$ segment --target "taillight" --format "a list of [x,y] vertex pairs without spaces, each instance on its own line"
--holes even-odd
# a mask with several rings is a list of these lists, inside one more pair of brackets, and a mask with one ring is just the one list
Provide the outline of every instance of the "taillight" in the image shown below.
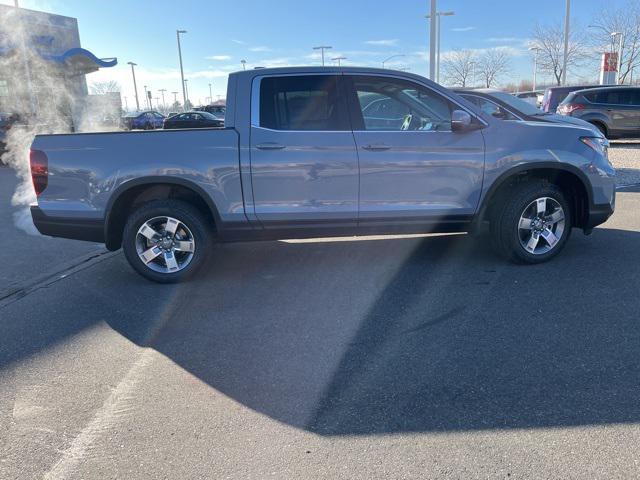
[[31,149],[30,152],[30,164],[32,180],[36,195],[40,195],[48,185],[48,159],[46,155],[43,151]]
[[581,104],[576,104],[568,103],[566,104],[561,104],[558,108],[558,112],[564,115],[570,115],[575,111],[580,110],[586,108]]

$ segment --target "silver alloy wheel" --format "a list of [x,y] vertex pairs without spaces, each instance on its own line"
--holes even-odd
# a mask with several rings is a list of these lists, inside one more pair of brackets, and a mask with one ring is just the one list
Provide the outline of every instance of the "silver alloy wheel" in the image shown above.
[[564,211],[559,202],[552,198],[548,197],[542,197],[533,201],[526,207],[521,215],[518,226],[518,233],[521,246],[528,252],[535,255],[541,255],[549,252],[557,245],[562,237],[565,227],[565,216]]
[[165,216],[152,218],[141,225],[136,236],[136,250],[141,261],[151,270],[161,273],[175,273],[185,268],[192,260],[195,250],[195,240],[193,234],[185,224],[174,218]]

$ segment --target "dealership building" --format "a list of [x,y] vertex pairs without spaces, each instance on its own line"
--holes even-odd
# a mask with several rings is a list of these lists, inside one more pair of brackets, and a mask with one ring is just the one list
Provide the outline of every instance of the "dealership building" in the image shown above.
[[86,75],[102,68],[110,68],[117,64],[117,58],[101,58],[81,46],[77,20],[74,18],[0,4],[0,112],[10,112],[47,122],[54,118],[64,120],[75,129],[89,102]]

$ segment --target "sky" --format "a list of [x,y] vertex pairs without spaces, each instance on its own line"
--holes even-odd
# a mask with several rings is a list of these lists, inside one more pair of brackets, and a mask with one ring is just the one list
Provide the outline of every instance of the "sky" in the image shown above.
[[[188,30],[182,37],[183,60],[190,98],[195,105],[208,101],[210,82],[214,99],[226,96],[226,80],[229,73],[241,69],[241,60],[246,60],[246,68],[294,65],[321,65],[320,53],[312,48],[318,45],[332,45],[325,58],[328,65],[334,57],[345,56],[342,65],[381,66],[383,59],[400,54],[385,65],[391,68],[406,68],[413,73],[428,75],[428,65],[428,0],[397,0],[393,2],[378,0],[327,0],[321,1],[292,0],[20,0],[21,7],[75,17],[78,21],[82,46],[100,57],[118,57],[118,66],[101,70],[86,77],[89,83],[117,80],[129,106],[135,103],[129,61],[137,62],[136,75],[139,91],[146,85],[158,99],[165,88],[167,104],[174,96],[169,92],[180,91],[180,76],[175,29]],[[501,84],[532,78],[533,60],[527,46],[535,23],[560,23],[564,21],[565,2],[561,0],[438,0],[438,11],[454,11],[456,15],[442,18],[441,43],[442,54],[455,49],[471,49],[480,52],[490,48],[501,48],[510,55],[510,74],[501,78]],[[624,5],[624,0],[573,0],[572,21],[577,28],[586,28],[604,8]],[[570,72],[568,77],[578,78],[586,72]],[[548,80],[550,76],[538,73],[538,82]],[[0,3],[13,4],[13,0],[0,0]]]

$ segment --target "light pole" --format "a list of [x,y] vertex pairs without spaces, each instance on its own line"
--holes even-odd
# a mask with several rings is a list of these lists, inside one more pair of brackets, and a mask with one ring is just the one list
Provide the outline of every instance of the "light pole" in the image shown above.
[[322,60],[322,66],[325,66],[324,54],[325,50],[328,50],[334,48],[331,46],[316,46],[318,47],[313,47],[313,50],[321,50]]
[[151,109],[149,98],[149,94],[146,85],[142,86],[144,87],[145,97],[148,108]]
[[140,111],[139,102],[136,80],[134,67],[138,65],[137,64],[133,62],[128,62],[128,63],[131,67],[133,80],[135,96],[136,104],[136,111]]
[[404,57],[406,57],[406,55],[402,54],[396,54],[398,55],[393,55],[389,57],[382,61],[382,67],[384,70],[385,66],[385,63],[395,58]]
[[212,90],[212,83],[210,83],[208,84],[209,88],[210,95],[209,97],[211,105],[213,103]]
[[568,58],[569,35],[570,21],[570,0],[566,0],[565,24],[564,27],[564,45],[563,60],[562,83],[564,85],[566,85],[567,68]]
[[174,104],[177,103],[177,94],[180,92],[174,91],[170,92],[174,95]]
[[532,90],[536,90],[537,65],[538,56],[540,48],[541,47],[535,46],[531,46],[530,48],[529,46],[529,51],[534,51],[534,66],[533,75]]
[[[444,11],[442,12],[436,12],[437,21],[436,24],[436,42],[437,46],[436,61],[436,72],[435,74],[436,80],[439,84],[440,78],[439,74],[440,72],[440,53],[441,49],[440,45],[441,41],[441,16],[452,16],[456,13],[452,11]],[[432,15],[427,15],[426,18],[430,19]]]
[[160,89],[159,92],[161,92],[162,97],[162,101],[163,109],[166,109],[165,97],[164,94],[166,91],[166,89]]
[[246,70],[246,65],[247,61],[244,59],[243,59],[240,61],[242,65],[243,71]]
[[331,59],[333,60],[331,61],[336,61],[338,62],[338,66],[341,66],[341,61],[347,59],[347,57],[343,56],[339,56]]
[[187,97],[185,79],[184,80],[183,64],[181,50],[180,34],[188,33],[186,30],[176,30],[177,43],[178,47],[179,58],[181,77],[182,81],[183,99],[183,107],[187,106],[186,105]]
[[620,78],[622,63],[622,58],[623,38],[624,36],[622,32],[611,32],[612,42],[614,46],[616,37],[619,37],[619,41],[617,57],[617,62],[616,83],[618,85],[620,85]]
[[430,80],[435,81],[436,77],[436,22],[437,4],[437,0],[431,0],[430,9],[430,13],[429,17],[430,21],[429,40],[429,76]]
[[185,97],[184,109],[186,112],[186,103],[189,99],[188,90],[188,84],[187,86],[188,79],[184,79],[183,85],[183,89]]

